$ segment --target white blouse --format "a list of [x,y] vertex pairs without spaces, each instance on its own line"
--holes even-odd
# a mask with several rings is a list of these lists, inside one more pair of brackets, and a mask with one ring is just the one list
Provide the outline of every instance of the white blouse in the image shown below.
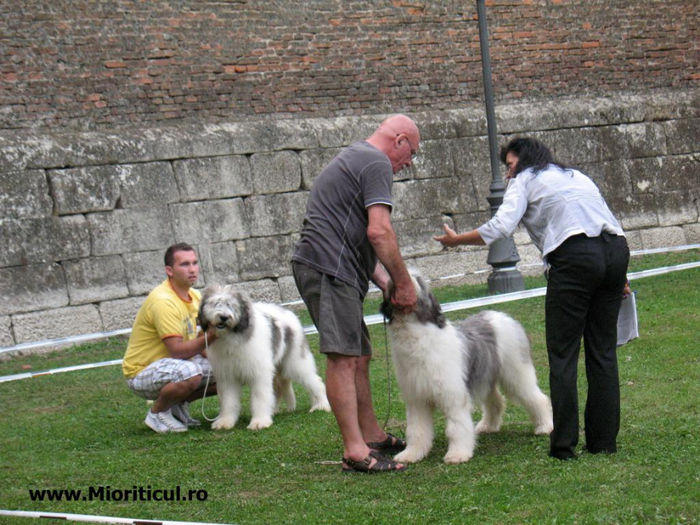
[[571,236],[583,233],[590,237],[598,237],[603,231],[616,235],[624,235],[622,228],[609,209],[598,188],[589,177],[574,169],[562,169],[555,165],[550,164],[547,168],[537,173],[529,168],[521,172],[510,181],[503,198],[503,202],[494,217],[477,229],[486,244],[490,244],[498,239],[511,236],[521,221],[525,227],[532,240],[544,256],[553,251]]

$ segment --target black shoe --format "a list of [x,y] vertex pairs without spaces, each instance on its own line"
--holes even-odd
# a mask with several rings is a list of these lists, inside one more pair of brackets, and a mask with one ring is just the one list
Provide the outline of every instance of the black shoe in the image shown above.
[[616,447],[592,448],[594,447],[584,446],[583,450],[588,453],[593,454],[612,454],[617,452],[617,451]]
[[573,452],[567,450],[551,451],[550,449],[549,456],[563,461],[572,460],[576,460],[578,459],[577,455]]

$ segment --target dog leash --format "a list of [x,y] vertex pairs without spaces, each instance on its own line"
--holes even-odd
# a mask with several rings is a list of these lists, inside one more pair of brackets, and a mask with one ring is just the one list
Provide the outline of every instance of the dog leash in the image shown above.
[[[213,369],[209,371],[211,372],[207,374],[207,377],[204,390],[203,389],[201,408],[202,417],[207,421],[212,422],[216,420],[216,417],[211,419],[206,416],[204,408],[205,401],[207,394],[210,378],[213,373]],[[205,346],[205,351],[208,356],[208,336],[206,331],[204,332]]]
[[384,423],[382,427],[385,432],[387,427],[391,411],[392,398],[391,393],[391,379],[390,366],[389,353],[390,351],[388,342],[387,329],[387,319],[385,315],[383,315],[384,338],[385,344],[385,354],[387,382],[387,392],[388,396],[386,417]]

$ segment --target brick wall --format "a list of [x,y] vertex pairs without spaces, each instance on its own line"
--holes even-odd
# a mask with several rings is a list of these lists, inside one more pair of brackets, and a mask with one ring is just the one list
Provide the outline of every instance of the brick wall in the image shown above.
[[[102,130],[116,127],[244,120],[252,116],[321,117],[457,108],[482,99],[480,55],[475,1],[359,0],[277,0],[182,1],[98,0],[46,1],[42,0],[0,0],[0,130]],[[697,3],[686,0],[487,0],[495,96],[501,102],[541,97],[602,95],[614,92],[645,92],[659,88],[685,88],[698,85],[698,32]]]

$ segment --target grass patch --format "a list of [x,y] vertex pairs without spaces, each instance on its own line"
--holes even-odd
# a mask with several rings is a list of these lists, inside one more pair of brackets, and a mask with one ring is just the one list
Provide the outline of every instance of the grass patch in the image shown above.
[[[642,337],[618,349],[622,394],[622,422],[617,455],[605,456],[582,455],[578,461],[563,463],[547,458],[548,440],[532,435],[527,416],[520,407],[509,406],[501,433],[480,437],[474,458],[464,465],[446,466],[441,461],[446,449],[443,419],[437,415],[435,447],[427,459],[399,475],[341,475],[339,465],[323,463],[340,459],[342,443],[332,414],[307,412],[310,403],[304,391],[297,388],[299,410],[277,415],[273,427],[256,433],[244,429],[250,417],[247,405],[237,426],[229,432],[212,432],[207,426],[183,434],[157,435],[142,424],[147,405],[127,390],[118,365],[0,384],[0,509],[33,510],[157,519],[235,523],[637,523],[641,522],[694,523],[700,513],[698,411],[700,376],[698,345],[700,270],[695,269],[635,281]],[[110,486],[110,490],[140,488],[207,491],[206,501],[151,502],[113,501],[38,502],[30,500],[29,489],[81,489]],[[0,363],[0,375],[121,358],[126,341],[117,338],[44,355],[21,356]],[[371,380],[378,417],[393,431],[403,434],[404,408],[393,377],[388,391],[386,353],[382,326],[369,327],[376,348]],[[531,337],[540,386],[548,393],[543,297],[496,305],[522,322]],[[697,260],[698,250],[633,259],[630,271]],[[486,295],[484,285],[436,289],[441,302]],[[204,411],[213,418],[219,409],[216,398],[204,401]],[[579,368],[580,401],[584,401],[585,375]],[[527,288],[544,286],[542,279],[527,278]],[[192,414],[201,416],[202,402],[192,404]],[[475,311],[448,313],[455,320]],[[0,517],[0,523],[18,523],[17,519]],[[376,302],[368,304],[368,314],[377,312]],[[318,336],[309,336],[312,347],[317,348]],[[316,353],[321,372],[326,364]]]

